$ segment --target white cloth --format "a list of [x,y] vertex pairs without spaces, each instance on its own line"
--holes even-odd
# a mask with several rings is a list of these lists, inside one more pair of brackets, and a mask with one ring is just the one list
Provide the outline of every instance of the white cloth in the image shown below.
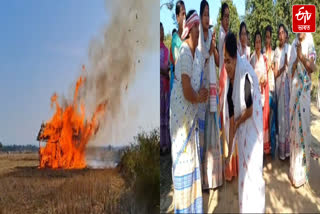
[[243,49],[241,44],[239,44],[238,47],[238,52],[241,57],[245,57],[249,62],[250,59],[250,47],[248,46],[245,47],[245,49]]
[[[311,141],[310,122],[310,103],[311,79],[306,70],[301,62],[298,62],[296,70],[292,79],[292,90],[290,102],[290,165],[289,176],[294,186],[298,187],[305,183],[308,179],[308,175],[310,167],[310,145]],[[313,58],[315,63],[316,58],[316,54],[312,36],[311,34],[306,34],[306,38],[301,42],[302,53],[305,57],[311,60]],[[296,45],[298,41],[298,37],[293,42],[291,54],[292,57],[289,63],[289,69],[292,70],[292,66],[297,56],[296,49]]]
[[[223,50],[224,46],[224,42],[226,34],[221,24],[219,31],[219,41],[218,45],[219,55],[219,78],[222,78],[221,77],[222,69],[224,69],[224,55]],[[219,109],[223,109],[224,99],[220,99],[225,96],[223,95],[226,94],[226,89],[225,84],[228,82],[222,82],[221,79],[219,79],[219,83],[218,85],[220,98],[219,103]]]
[[[247,73],[251,84],[251,92],[253,103],[253,115],[240,125],[236,132],[233,143],[232,151],[236,142],[238,146],[239,166],[239,179],[238,188],[240,213],[247,213],[252,212],[257,213],[261,213],[265,212],[265,183],[263,179],[262,169],[263,163],[263,132],[262,111],[261,100],[257,76],[248,61],[243,58],[242,59],[238,53],[234,81],[232,98],[234,106],[234,117],[236,121],[246,109],[245,97],[245,78]],[[229,129],[228,107],[227,96],[224,96],[225,102],[224,117],[226,122],[225,124],[226,130]],[[228,78],[226,90],[229,86],[229,80]],[[226,136],[229,142],[228,137],[229,133],[226,132]]]
[[[186,100],[183,93],[181,75],[185,74],[189,76],[193,90],[199,91],[200,87],[200,83],[203,61],[202,56],[197,48],[193,58],[190,48],[185,41],[181,46],[176,66],[176,78],[173,87],[170,99],[170,131],[172,146],[172,162],[176,164],[172,172],[174,188],[174,197],[175,211],[179,212],[202,212],[202,202],[201,179],[200,173],[199,150],[196,131],[194,129],[186,146],[182,153],[180,152],[188,136],[190,130],[198,113],[198,104],[193,104]],[[178,154],[181,154],[179,158],[178,160]]]
[[[208,88],[212,88],[213,84],[216,88],[217,85],[216,66],[213,55],[210,56],[209,53],[210,48],[212,39],[212,32],[209,28],[208,32],[208,36],[207,40],[205,40],[202,26],[200,23],[199,28],[200,28],[199,37],[198,48],[202,55],[205,60],[204,71],[205,87]],[[210,99],[210,106],[211,112],[216,112],[217,110],[217,104],[216,99]]]
[[[220,145],[219,131],[217,109],[217,95],[216,90],[215,92],[216,96],[212,96],[211,91],[210,94],[209,104],[204,104],[206,107],[204,136],[202,136],[201,132],[199,133],[200,143],[200,148],[202,139],[203,141],[203,155],[202,159],[203,173],[203,189],[208,189],[215,188],[223,184],[222,161],[222,157]],[[210,91],[215,89],[212,89],[213,85],[216,86],[217,82],[214,58],[213,55],[209,56],[210,45],[211,47],[212,33],[210,29],[208,32],[208,36],[205,41],[202,25],[200,25],[200,32],[199,37],[198,48],[202,54],[206,61],[204,68],[204,73],[209,76],[205,78],[210,85]]]
[[[255,51],[251,58],[250,63],[252,66],[257,76],[259,81],[261,77],[264,76],[264,79],[267,80],[267,75],[266,66],[263,55],[261,53],[259,59],[258,58],[256,54],[256,52]],[[262,106],[264,106],[265,98],[264,94],[261,94],[261,98]],[[261,87],[259,87],[260,93],[261,91]]]
[[[276,78],[276,92],[277,96],[278,124],[278,130],[279,128],[278,135],[279,155],[280,159],[284,160],[285,158],[290,156],[289,128],[289,110],[290,88],[290,77],[289,79],[290,74],[288,72],[288,67],[282,74]],[[285,60],[285,55],[287,54],[288,65],[289,64],[290,56],[290,46],[286,43],[282,49],[278,47],[276,48],[275,53],[274,59],[278,66],[278,71],[284,66]]]

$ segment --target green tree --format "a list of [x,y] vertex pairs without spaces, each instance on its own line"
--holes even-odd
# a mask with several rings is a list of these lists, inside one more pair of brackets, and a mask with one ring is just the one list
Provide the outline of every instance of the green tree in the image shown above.
[[[160,134],[159,129],[155,129],[148,133],[144,132],[138,134],[138,136],[134,138],[135,142],[128,147],[124,149],[122,153],[121,160],[119,164],[120,171],[127,183],[128,187],[132,189],[137,204],[139,204],[141,208],[145,207],[147,209],[147,213],[159,213],[160,203]],[[140,210],[134,210],[133,214],[134,213],[144,213]]]
[[[254,35],[257,30],[259,30],[264,36],[264,30],[266,26],[271,25],[275,33],[275,23],[273,18],[274,16],[274,12],[273,7],[274,9],[273,1],[271,0],[258,1],[256,0],[248,0],[246,3],[246,12],[245,17],[244,19],[251,37],[250,42],[250,46],[254,48]],[[275,47],[276,34],[273,34],[273,43],[272,43]],[[250,49],[253,51],[253,48]]]
[[171,44],[172,38],[171,34],[166,34],[168,35],[165,35],[164,39],[164,43],[165,45],[169,50],[170,51]]

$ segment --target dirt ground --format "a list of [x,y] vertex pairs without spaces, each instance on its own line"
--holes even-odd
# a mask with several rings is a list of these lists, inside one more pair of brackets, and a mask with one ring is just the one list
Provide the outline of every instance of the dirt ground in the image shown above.
[[[116,169],[95,169],[67,170],[59,169],[55,170],[47,169],[38,169],[38,153],[32,153],[30,154],[0,154],[0,214],[13,213],[103,213],[122,213],[122,209],[127,210],[126,206],[130,206],[130,201],[125,194],[126,190],[124,180]],[[120,205],[125,207],[119,207]]]
[[[282,161],[277,158],[273,160],[269,157],[264,158],[264,165],[263,174],[266,186],[266,193],[265,197],[266,201],[266,212],[269,213],[302,213],[300,212],[316,213],[320,213],[320,159],[318,160],[311,158],[309,184],[298,188],[292,186],[288,176],[289,172],[289,159]],[[212,190],[208,193],[203,192],[204,208],[204,213],[210,213],[214,212],[219,213],[228,213],[239,212],[238,199],[238,179],[236,178],[229,182],[228,182],[216,190]],[[160,202],[160,209],[162,213],[168,212],[171,213],[174,211],[173,196],[174,198],[171,174],[171,156],[169,154],[165,156],[161,156],[160,163],[161,167],[160,190],[161,197]],[[313,104],[311,107],[311,117],[312,149],[318,154],[320,154],[320,113]]]

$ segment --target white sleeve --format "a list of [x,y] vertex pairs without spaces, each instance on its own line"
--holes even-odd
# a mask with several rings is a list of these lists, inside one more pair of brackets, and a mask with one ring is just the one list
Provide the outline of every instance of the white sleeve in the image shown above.
[[192,73],[192,69],[193,65],[192,61],[192,57],[187,54],[185,54],[181,53],[180,57],[179,61],[180,59],[180,67],[181,75],[184,74],[188,75],[191,79]]

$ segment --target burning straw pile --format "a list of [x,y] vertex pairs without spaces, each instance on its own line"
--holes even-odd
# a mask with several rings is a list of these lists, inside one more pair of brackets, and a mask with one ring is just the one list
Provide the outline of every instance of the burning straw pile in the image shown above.
[[[103,133],[110,137],[110,127],[114,120],[121,111],[123,96],[130,88],[133,78],[136,74],[136,64],[143,60],[139,58],[148,51],[152,51],[152,47],[153,38],[155,34],[154,29],[160,29],[155,25],[154,14],[158,10],[155,0],[150,1],[136,0],[130,1],[121,0],[117,1],[107,1],[106,6],[108,13],[108,24],[105,28],[102,37],[92,41],[89,48],[89,62],[87,73],[79,77],[75,88],[73,101],[66,101],[67,104],[61,106],[58,101],[58,97],[55,93],[51,99],[51,106],[55,105],[55,112],[52,118],[47,123],[43,125],[38,136],[38,140],[47,142],[46,146],[39,149],[40,157],[39,168],[82,168],[86,167],[85,156],[85,149],[89,142],[99,133]],[[106,108],[108,102],[108,110]]]
[[105,111],[106,106],[106,102],[99,104],[96,108],[96,110],[90,120],[85,120],[85,108],[84,103],[80,104],[80,113],[77,101],[78,92],[80,88],[85,80],[81,76],[77,82],[74,97],[72,104],[68,105],[64,108],[60,106],[57,100],[58,96],[54,94],[51,99],[51,108],[55,103],[56,110],[54,115],[50,121],[41,127],[38,137],[38,141],[48,141],[44,148],[39,147],[40,163],[39,168],[82,168],[86,167],[85,158],[85,149],[90,139],[98,130],[99,126],[97,122],[97,117],[102,117]]

